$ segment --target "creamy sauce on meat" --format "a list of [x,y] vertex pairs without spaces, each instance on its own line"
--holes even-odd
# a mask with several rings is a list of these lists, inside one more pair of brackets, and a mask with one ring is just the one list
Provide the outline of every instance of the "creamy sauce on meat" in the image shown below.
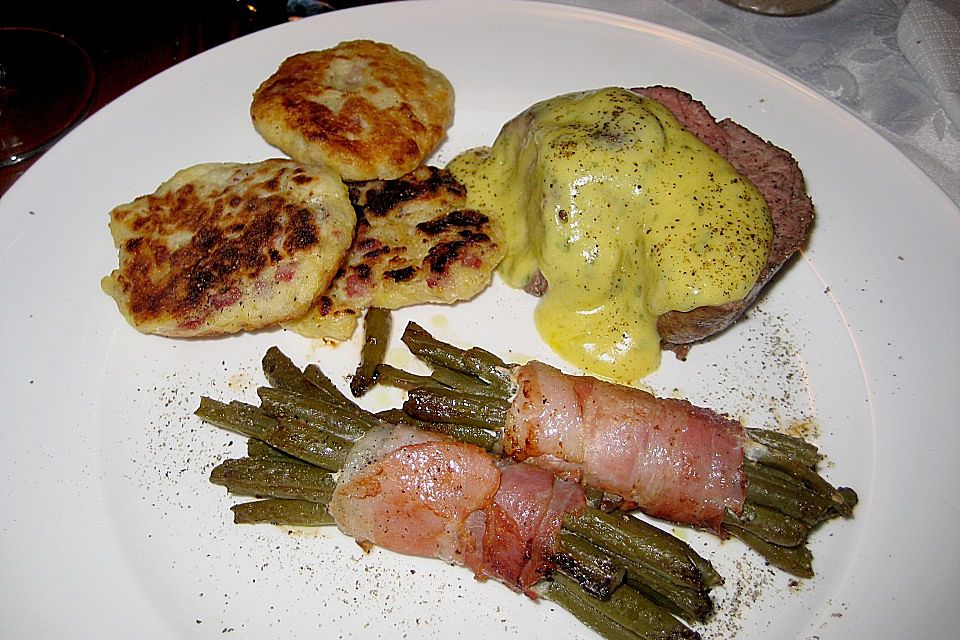
[[457,156],[447,167],[468,187],[468,205],[496,216],[506,231],[507,255],[498,269],[507,284],[523,288],[539,270],[550,285],[536,308],[535,322],[544,340],[565,359],[593,374],[623,382],[634,381],[659,367],[660,343],[655,321],[660,314],[740,300],[754,285],[766,260],[773,235],[766,202],[754,186],[739,175],[728,162],[683,128],[664,105],[618,87],[564,95],[537,103],[506,124],[492,146],[474,149]]

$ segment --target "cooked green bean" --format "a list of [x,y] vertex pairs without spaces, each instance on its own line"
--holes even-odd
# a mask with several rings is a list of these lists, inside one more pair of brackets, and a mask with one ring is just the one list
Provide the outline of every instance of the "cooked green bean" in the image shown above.
[[623,564],[626,570],[626,582],[641,592],[652,601],[674,614],[690,622],[706,620],[713,611],[713,604],[707,589],[698,589],[678,584],[652,567],[615,555],[615,559]]
[[304,462],[270,445],[257,438],[248,438],[247,443],[247,456],[251,458],[267,458],[284,460],[290,462]]
[[858,504],[859,498],[855,490],[849,487],[839,487],[837,490],[851,514],[856,505]]
[[814,467],[821,461],[822,457],[816,446],[799,438],[778,432],[764,429],[748,428],[747,433],[750,439],[784,455],[808,467]]
[[746,502],[740,515],[736,515],[727,510],[724,517],[723,524],[726,529],[733,527],[750,532],[761,539],[771,544],[790,547],[804,544],[811,528],[799,520],[790,517],[777,510],[761,506],[750,502]]
[[[383,420],[424,425],[423,417],[430,416],[428,428],[498,452],[500,445],[500,434],[509,402],[503,397],[458,392],[436,381],[440,377],[452,384],[486,391],[490,383],[475,373],[434,363],[433,388],[410,388],[406,407],[422,408],[420,415],[394,411],[378,416],[365,412],[338,390],[315,364],[301,371],[275,348],[264,363],[276,387],[259,389],[261,409],[238,401],[227,405],[203,398],[197,414],[206,420],[249,436],[254,441],[248,444],[249,458],[224,462],[211,473],[211,479],[238,494],[269,497],[265,499],[234,506],[235,522],[268,522],[292,525],[318,525],[331,521],[323,506],[332,496],[334,477],[322,469],[340,470],[354,439],[366,429],[362,423],[340,428],[338,418],[355,418],[354,411],[377,425]],[[702,619],[713,608],[703,584],[704,575],[717,576],[708,563],[669,535],[645,523],[636,525],[657,539],[664,536],[680,544],[686,569],[696,587],[674,584],[671,569],[650,568],[624,558],[569,531],[561,531],[556,578],[567,579],[561,572],[576,576],[597,595],[619,601],[625,598],[640,599],[669,622],[669,629],[686,631],[686,627],[641,596],[628,582],[657,595],[664,606],[689,619]],[[479,349],[460,353],[466,361],[485,362],[485,366],[500,367],[502,362]],[[322,486],[287,477],[305,470],[320,475]],[[624,629],[627,637],[667,637],[658,635],[641,636],[602,614],[611,629]],[[671,554],[663,549],[649,555],[660,563]],[[710,569],[701,572],[690,554]],[[260,475],[251,474],[251,469],[260,469]],[[376,368],[388,371],[387,364]]]
[[431,378],[445,387],[466,393],[497,398],[503,398],[502,394],[497,388],[493,387],[477,377],[440,365],[433,365],[433,371]]
[[322,399],[337,404],[349,406],[355,406],[353,402],[343,394],[331,380],[314,364],[310,364],[302,371],[284,354],[275,346],[268,349],[263,359],[263,369],[268,381],[272,387],[300,394],[304,396]]
[[257,390],[264,413],[276,417],[283,417],[301,420],[348,440],[358,440],[368,429],[379,424],[379,420],[372,414],[361,410],[357,407],[347,407],[319,397],[309,397],[281,389],[276,389],[269,387],[262,387]]
[[722,583],[722,579],[712,566],[688,545],[670,534],[650,524],[621,512],[607,513],[592,507],[588,507],[579,515],[566,514],[563,520],[564,527],[589,541],[633,562],[647,566],[678,585],[699,590]]
[[599,610],[596,605],[600,600],[593,598],[582,590],[577,590],[575,583],[567,588],[564,584],[560,573],[550,584],[547,597],[566,610],[605,640],[646,640],[614,621]]
[[452,389],[483,396],[505,399],[506,397],[499,388],[495,388],[476,377],[438,364],[431,365],[434,371],[430,376],[414,374],[392,366],[388,364],[381,364],[377,369],[379,376],[379,383],[407,390],[419,387],[446,389]]
[[225,460],[211,471],[210,482],[226,487],[233,494],[306,500],[323,504],[329,501],[335,487],[335,481],[329,472],[309,464],[269,458],[240,458]]
[[369,307],[364,316],[364,341],[361,351],[359,364],[350,383],[350,389],[354,397],[361,397],[376,384],[378,375],[377,368],[384,360],[389,340],[391,325],[391,315],[389,310],[376,307]]
[[325,505],[314,502],[304,500],[271,498],[257,501],[236,504],[232,508],[235,524],[268,524],[294,526],[322,526],[335,524],[334,520],[327,510]]
[[781,453],[768,449],[759,448],[751,452],[751,458],[761,465],[787,475],[806,486],[809,490],[822,496],[831,501],[833,508],[837,514],[848,518],[852,513],[852,508],[847,505],[838,490],[834,487],[811,468]]
[[377,369],[379,375],[378,382],[381,384],[407,390],[419,387],[435,387],[448,388],[430,376],[414,374],[387,364],[380,364]]
[[500,435],[484,428],[467,425],[463,425],[454,423],[432,422],[421,420],[410,415],[399,409],[390,409],[377,414],[381,419],[392,424],[412,426],[437,433],[447,435],[459,441],[478,446],[498,455],[502,452],[502,441]]
[[324,399],[328,399],[333,402],[349,406],[355,406],[354,402],[344,394],[316,364],[308,364],[304,370],[304,377],[319,389]]
[[772,565],[786,572],[802,578],[811,578],[814,574],[812,567],[812,555],[805,544],[789,547],[770,544],[748,531],[733,527],[731,532],[760,554]]
[[431,364],[441,364],[449,368],[460,370],[466,373],[471,373],[463,363],[464,350],[438,340],[417,323],[409,321],[400,339],[413,354]]
[[835,503],[832,499],[821,496],[794,479],[784,477],[779,471],[745,459],[743,468],[747,478],[746,493],[746,501],[777,510],[810,526],[820,522],[827,513],[834,507]]
[[[512,367],[495,354],[479,347],[474,346],[466,350],[465,353],[470,359],[498,369],[503,369],[508,370]],[[507,380],[510,376],[502,376],[502,379]]]
[[348,441],[323,430],[296,420],[284,418],[277,419],[264,414],[257,408],[234,400],[229,405],[204,397],[195,413],[199,418],[216,425],[261,440],[290,455],[333,471],[340,469],[352,444]]
[[511,383],[509,367],[493,354],[476,348],[467,351],[436,339],[418,324],[410,322],[405,329],[401,339],[412,353],[432,365],[439,365],[478,377],[488,384],[499,389],[502,396],[507,398],[511,393]]
[[481,427],[496,430],[502,430],[509,405],[506,401],[457,391],[434,388],[417,388],[409,391],[402,408],[406,413],[423,420],[437,422],[451,422]]
[[313,395],[319,392],[318,388],[305,377],[303,371],[295,365],[291,359],[287,356],[276,346],[271,346],[262,358],[262,368],[269,383],[274,387],[308,395]]
[[609,554],[582,538],[568,531],[560,530],[559,548],[555,558],[558,569],[574,580],[585,590],[596,598],[607,599],[623,581],[626,571],[622,564],[615,561]]
[[342,467],[349,451],[354,443],[299,421],[279,418],[277,427],[265,433],[263,439],[266,443],[302,460],[332,471],[339,471]]
[[200,419],[219,427],[250,437],[261,439],[263,434],[277,426],[277,420],[264,414],[259,408],[237,401],[233,401],[227,404],[205,396],[200,398],[200,404],[195,413]]
[[608,640],[674,640],[695,639],[701,637],[640,593],[628,586],[617,588],[607,602],[592,597],[569,578],[561,574],[555,576],[548,593],[549,598],[569,611],[586,625]]

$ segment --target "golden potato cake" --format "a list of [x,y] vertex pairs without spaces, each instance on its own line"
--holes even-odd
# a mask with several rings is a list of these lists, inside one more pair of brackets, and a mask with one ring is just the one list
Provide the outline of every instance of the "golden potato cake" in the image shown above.
[[352,241],[356,217],[345,186],[337,174],[326,168],[308,167],[287,159],[248,164],[226,163],[201,164],[178,172],[154,193],[117,207],[110,213],[110,228],[119,253],[119,267],[101,281],[102,289],[113,297],[125,318],[141,332],[176,337],[211,336],[267,327],[304,314],[328,286]]
[[275,73],[255,91],[250,111],[254,126],[264,139],[298,161],[315,165],[326,164],[338,171],[345,180],[395,179],[421,165],[443,138],[453,118],[453,88],[447,79],[415,56],[388,45],[367,40],[346,41],[330,49],[302,53],[287,58]]
[[499,227],[483,213],[465,208],[466,189],[446,170],[424,166],[396,180],[357,183],[350,186],[350,197],[358,214],[356,235],[344,263],[326,292],[320,296],[306,316],[283,326],[311,338],[348,339],[353,333],[362,310],[373,306],[392,309],[423,303],[451,303],[473,297],[489,284],[492,274],[504,255],[505,247]]

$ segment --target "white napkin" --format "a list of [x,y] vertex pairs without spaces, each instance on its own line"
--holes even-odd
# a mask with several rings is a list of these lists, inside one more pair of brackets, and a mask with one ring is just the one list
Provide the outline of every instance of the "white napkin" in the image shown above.
[[898,25],[897,34],[900,49],[930,88],[950,119],[960,129],[960,18],[928,0],[911,0],[905,8]]

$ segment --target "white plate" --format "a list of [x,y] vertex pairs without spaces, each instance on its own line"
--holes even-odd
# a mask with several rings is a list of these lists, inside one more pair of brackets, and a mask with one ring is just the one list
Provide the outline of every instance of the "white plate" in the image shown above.
[[[670,84],[691,92],[720,117],[731,117],[796,154],[819,212],[812,241],[746,321],[693,352],[685,364],[670,358],[648,384],[661,393],[677,392],[758,425],[782,427],[809,420],[829,458],[828,477],[857,488],[862,500],[852,521],[830,523],[813,539],[818,578],[795,585],[783,574],[766,568],[741,546],[681,531],[728,576],[717,620],[701,630],[707,638],[944,638],[960,628],[960,510],[958,500],[960,317],[960,212],[924,174],[873,132],[831,102],[764,66],[694,37],[635,20],[559,6],[530,3],[402,3],[332,13],[257,33],[189,60],[145,83],[94,115],[46,154],[0,201],[0,325],[3,444],[0,448],[0,637],[15,638],[497,637],[571,638],[585,635],[580,624],[549,603],[534,604],[493,583],[477,584],[464,569],[379,551],[366,555],[332,528],[311,536],[291,536],[273,527],[235,527],[229,521],[230,499],[205,479],[214,462],[239,451],[239,440],[192,418],[199,394],[252,399],[261,353],[275,342],[300,363],[316,359],[341,381],[356,360],[356,342],[330,349],[282,331],[203,341],[178,341],[141,335],[127,325],[97,283],[117,263],[106,223],[111,207],[150,191],[180,168],[206,161],[254,161],[277,154],[256,135],[246,114],[252,91],[287,55],[367,36],[415,53],[448,75],[457,91],[457,120],[434,162],[443,163],[464,147],[491,142],[503,121],[537,100],[566,91],[608,85]],[[400,312],[397,325],[413,317],[446,339],[491,348],[510,358],[537,356],[555,361],[531,329],[531,299],[498,285],[467,305]],[[366,401],[373,407],[397,398],[381,390]],[[407,365],[401,348],[390,357]]]

